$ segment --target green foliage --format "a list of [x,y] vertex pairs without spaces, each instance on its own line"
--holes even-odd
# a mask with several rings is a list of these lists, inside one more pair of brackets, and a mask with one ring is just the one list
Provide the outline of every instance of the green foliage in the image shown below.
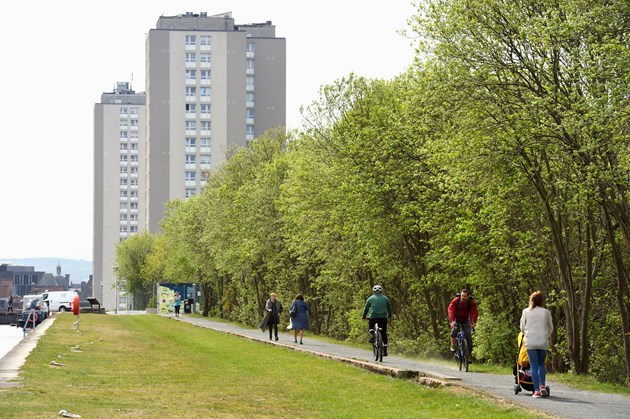
[[629,3],[618,0],[604,4],[574,0],[552,2],[481,0],[472,8],[469,0],[421,1],[411,27],[420,37],[417,65],[391,80],[371,80],[352,74],[321,88],[319,100],[302,110],[306,126],[299,132],[271,131],[256,139],[248,149],[230,150],[231,159],[210,174],[203,195],[186,201],[170,203],[162,235],[155,238],[151,252],[126,273],[131,278],[200,281],[204,290],[204,311],[249,325],[257,324],[269,293],[274,291],[287,306],[297,293],[303,294],[313,310],[311,330],[340,339],[363,340],[366,325],[357,318],[373,284],[382,283],[395,311],[391,332],[395,347],[404,352],[438,356],[448,345],[447,304],[461,286],[469,287],[481,307],[475,349],[478,360],[512,364],[519,318],[532,290],[542,289],[554,317],[553,366],[556,370],[593,371],[604,380],[612,380],[615,369],[630,374],[630,338],[628,273],[630,269],[630,143],[627,98],[630,82]]
[[145,231],[139,234],[132,236],[116,245],[116,268],[117,284],[125,289],[129,294],[133,295],[134,301],[134,306],[139,309],[146,308],[150,298],[154,295],[154,289],[155,279],[147,273],[148,260],[154,245],[154,236]]
[[482,313],[474,334],[474,354],[475,358],[483,362],[505,365],[509,365],[514,363],[518,354],[517,337],[518,333],[514,327],[514,323],[505,319],[505,317],[499,314],[492,315],[488,312]]

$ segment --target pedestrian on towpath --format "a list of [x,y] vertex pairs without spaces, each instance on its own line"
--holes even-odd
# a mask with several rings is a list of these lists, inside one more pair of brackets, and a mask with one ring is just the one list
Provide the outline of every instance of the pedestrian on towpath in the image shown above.
[[294,301],[291,303],[290,310],[292,320],[294,339],[293,338],[294,343],[297,343],[299,334],[299,343],[303,345],[303,339],[304,331],[309,329],[309,314],[312,314],[310,307],[304,300],[303,294],[297,294]]

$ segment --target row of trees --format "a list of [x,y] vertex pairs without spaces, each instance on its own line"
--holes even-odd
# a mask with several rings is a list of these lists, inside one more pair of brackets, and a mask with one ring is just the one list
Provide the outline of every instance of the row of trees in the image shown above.
[[250,149],[238,149],[224,165],[209,175],[204,193],[190,200],[169,202],[160,234],[139,234],[118,245],[117,257],[120,273],[137,296],[157,281],[202,283],[204,314],[255,325],[270,291],[289,301],[298,292],[306,296],[314,311],[312,326],[315,332],[341,339],[364,339],[365,326],[359,318],[363,303],[375,283],[382,284],[394,303],[393,341],[399,351],[435,355],[447,349],[446,305],[463,284],[472,289],[481,310],[474,349],[479,360],[508,363],[515,357],[518,320],[532,290],[543,289],[554,318],[553,368],[593,374],[605,380],[627,382],[630,376],[630,298],[628,275],[630,268],[630,146],[628,104],[630,89],[630,5],[627,1],[556,0],[552,1],[464,0],[423,1],[409,25],[418,36],[418,60],[414,66],[393,80],[368,80],[351,75],[321,89],[320,99],[302,111],[306,125],[298,132],[271,131],[255,140]]

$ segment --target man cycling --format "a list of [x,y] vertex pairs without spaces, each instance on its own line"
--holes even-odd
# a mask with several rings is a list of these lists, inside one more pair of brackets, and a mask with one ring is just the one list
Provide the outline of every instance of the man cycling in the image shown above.
[[472,353],[472,340],[471,327],[474,328],[478,318],[478,312],[477,305],[474,299],[469,295],[468,291],[464,287],[459,295],[454,298],[449,305],[448,310],[448,315],[451,328],[451,337],[450,348],[451,352],[455,352],[456,338],[460,327],[462,327],[468,344],[468,355],[469,361],[472,361],[471,355]]
[[387,349],[388,344],[387,327],[388,318],[391,318],[392,310],[390,301],[388,297],[382,294],[382,288],[380,285],[376,285],[372,288],[373,294],[366,300],[362,316],[362,320],[368,318],[369,324],[370,342],[374,342],[374,327],[377,323],[382,330],[382,334],[384,346],[383,356],[388,356]]

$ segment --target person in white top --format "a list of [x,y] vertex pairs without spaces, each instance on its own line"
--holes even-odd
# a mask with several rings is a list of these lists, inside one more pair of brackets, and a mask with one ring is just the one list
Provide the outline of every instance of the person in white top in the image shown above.
[[546,378],[545,360],[549,346],[549,339],[553,329],[553,324],[550,312],[544,306],[544,297],[541,291],[537,291],[531,294],[529,302],[529,307],[524,309],[520,321],[520,328],[524,335],[524,344],[529,358],[532,378],[534,386],[534,393],[532,397],[536,398],[548,396],[548,391],[545,386]]

